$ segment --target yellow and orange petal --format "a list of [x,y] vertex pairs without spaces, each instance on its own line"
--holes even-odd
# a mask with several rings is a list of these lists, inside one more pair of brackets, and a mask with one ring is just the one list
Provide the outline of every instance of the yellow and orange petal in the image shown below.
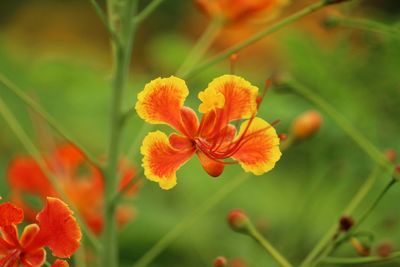
[[[274,168],[276,162],[280,159],[281,155],[279,147],[279,139],[275,130],[272,126],[262,119],[255,117],[252,121],[245,135],[245,140],[246,140],[236,153],[231,157],[239,162],[243,169],[247,172],[251,172],[256,175],[261,175],[269,171]],[[249,120],[242,123],[237,138],[240,138],[249,124],[250,120]]]
[[203,91],[199,92],[198,97],[202,102],[199,107],[199,111],[202,113],[207,113],[218,108],[222,109],[225,103],[225,98],[223,94],[215,89],[216,88],[211,88],[209,87]]
[[148,123],[157,124],[167,124],[172,126],[181,131],[181,120],[180,111],[189,92],[184,80],[173,76],[167,78],[158,78],[147,84],[143,90],[138,95],[138,99],[135,108],[139,116]]
[[223,116],[227,122],[234,120],[249,118],[254,115],[257,111],[257,104],[256,100],[258,95],[258,88],[254,86],[249,82],[242,78],[238,76],[232,75],[224,75],[215,79],[210,83],[205,91],[210,90],[214,90],[221,93],[224,97],[225,103],[221,111],[221,116]]
[[0,227],[6,226],[14,224],[18,224],[22,222],[24,217],[23,210],[17,207],[10,203],[2,203],[4,204],[0,204]]
[[62,258],[69,258],[79,247],[82,234],[79,226],[76,220],[73,216],[73,212],[69,209],[67,205],[59,199],[48,197],[46,205],[42,211],[37,215],[37,219],[40,229],[38,236],[40,236],[39,240],[43,240],[42,242],[51,249],[54,256]]
[[154,131],[156,132],[151,132],[144,138],[141,150],[143,157],[142,165],[144,168],[144,173],[147,178],[152,181],[157,182],[162,189],[170,189],[176,185],[176,171],[194,155],[194,148],[183,150],[178,150],[172,147],[166,134],[160,131]]

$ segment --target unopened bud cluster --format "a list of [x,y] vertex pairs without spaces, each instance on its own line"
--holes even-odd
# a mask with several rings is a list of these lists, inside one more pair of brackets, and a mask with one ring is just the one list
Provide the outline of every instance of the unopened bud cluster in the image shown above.
[[292,125],[292,133],[294,138],[298,140],[300,140],[308,138],[315,134],[320,128],[322,123],[322,118],[319,112],[315,111],[307,111],[296,118]]

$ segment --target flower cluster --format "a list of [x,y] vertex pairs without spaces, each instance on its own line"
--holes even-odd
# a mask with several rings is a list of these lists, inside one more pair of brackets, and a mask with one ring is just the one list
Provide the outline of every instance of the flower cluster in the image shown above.
[[[104,188],[104,181],[100,170],[87,162],[84,155],[76,146],[69,144],[62,144],[57,147],[53,153],[45,156],[48,169],[54,174],[61,188],[68,198],[74,205],[83,218],[85,222],[95,233],[99,234],[102,230],[103,222],[102,216],[104,207],[104,200],[103,196]],[[55,189],[36,161],[32,157],[26,156],[17,156],[10,164],[8,170],[8,179],[11,189],[11,198],[12,202],[23,208],[28,220],[34,220],[37,208],[32,205],[32,201],[27,201],[27,196],[39,196],[43,203],[47,196],[59,197]],[[120,163],[120,189],[129,184],[135,175],[135,169],[124,162]],[[125,206],[119,206],[117,212],[117,217],[119,224],[123,224],[133,217],[133,211],[131,207]],[[137,184],[129,192],[131,195],[136,190]]]
[[[239,163],[245,171],[260,175],[272,169],[281,156],[279,148],[279,139],[273,126],[260,118],[256,117],[258,106],[258,88],[239,76],[229,75],[224,75],[213,80],[206,89],[198,94],[200,101],[199,112],[203,114],[200,122],[195,111],[188,107],[184,106],[184,100],[188,96],[189,91],[184,81],[176,77],[160,78],[151,81],[138,96],[138,100],[135,107],[138,115],[148,123],[169,125],[179,132],[168,136],[160,131],[151,132],[145,137],[141,150],[145,175],[148,179],[159,183],[160,187],[168,190],[176,185],[176,171],[196,153],[205,171],[210,175],[216,177],[222,173],[226,164]],[[245,118],[240,127],[231,123]],[[234,160],[227,161],[228,157]]]
[[[19,239],[17,225],[23,221],[24,217],[23,210],[10,203],[6,203],[0,204],[0,266],[5,267],[14,267],[22,265],[24,267],[40,267],[46,262],[46,252],[45,247],[49,248],[54,256],[60,258],[67,258],[71,256],[80,245],[81,236],[81,232],[72,212],[65,203],[56,198],[47,197],[45,207],[36,215],[37,224],[30,224],[25,227]],[[56,260],[52,267],[67,267],[68,263],[62,260]]]

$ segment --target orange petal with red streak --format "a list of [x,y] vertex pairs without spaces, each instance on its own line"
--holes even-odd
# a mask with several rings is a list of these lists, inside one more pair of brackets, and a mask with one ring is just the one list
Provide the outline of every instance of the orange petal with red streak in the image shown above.
[[160,131],[150,132],[144,139],[141,150],[143,157],[143,164],[145,176],[152,181],[158,182],[161,188],[166,189],[170,189],[176,185],[176,171],[186,162],[191,158],[194,153],[194,147],[187,150],[179,150],[172,147],[167,136]]
[[2,203],[4,204],[0,204],[0,227],[7,226],[13,224],[18,224],[22,222],[24,217],[23,210],[17,207],[10,203]]
[[167,124],[182,132],[182,130],[180,111],[189,92],[184,80],[172,76],[168,78],[158,78],[148,83],[142,91],[138,95],[138,99],[135,108],[139,116],[147,122],[154,124]]
[[254,115],[257,111],[257,104],[256,100],[258,93],[258,88],[252,85],[247,81],[239,76],[231,75],[224,75],[215,79],[209,84],[207,89],[213,89],[223,94],[225,99],[225,103],[223,107],[220,111],[220,116],[223,116],[224,120],[224,124],[230,121],[246,118],[249,118]]
[[242,136],[250,121],[246,121],[242,124],[237,138],[244,138],[241,146],[232,157],[237,160],[245,171],[250,172],[256,175],[260,175],[271,170],[275,165],[276,162],[280,159],[281,155],[279,147],[279,139],[275,130],[272,126],[262,119],[257,117],[252,120],[244,137]]
[[213,177],[217,177],[221,175],[224,169],[224,164],[215,160],[211,159],[204,154],[203,152],[199,151],[197,154],[199,158],[201,164],[203,168],[209,175]]
[[45,244],[51,249],[54,256],[65,258],[70,257],[80,245],[81,235],[81,231],[78,224],[73,216],[73,212],[69,209],[67,205],[59,199],[48,197],[46,205],[42,211],[38,214],[37,219],[39,223],[40,230],[39,234]]

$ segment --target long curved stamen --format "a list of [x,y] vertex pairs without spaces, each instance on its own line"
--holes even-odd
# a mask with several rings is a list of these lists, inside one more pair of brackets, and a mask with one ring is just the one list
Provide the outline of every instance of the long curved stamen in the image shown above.
[[198,140],[200,139],[196,140],[196,145],[198,149],[202,152],[210,159],[214,161],[225,165],[232,164],[236,164],[239,162],[235,161],[227,161],[221,160],[213,154],[215,153],[210,152],[207,145],[200,140]]
[[222,157],[227,158],[232,156],[246,143],[253,137],[266,130],[274,126],[278,123],[279,123],[279,120],[276,120],[267,127],[263,128],[249,134],[250,135],[245,135],[245,133],[240,136],[239,139],[231,143],[235,145],[231,147],[228,147],[228,149],[224,151],[219,153],[220,154],[216,156],[218,157]]

